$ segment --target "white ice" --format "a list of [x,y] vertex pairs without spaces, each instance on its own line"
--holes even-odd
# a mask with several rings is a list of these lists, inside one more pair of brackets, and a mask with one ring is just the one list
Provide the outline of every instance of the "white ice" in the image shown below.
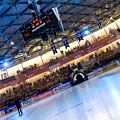
[[3,120],[120,120],[120,67],[103,74],[98,76],[83,83],[68,89],[62,92],[50,97],[46,99],[33,104],[23,109],[23,116],[19,117],[17,112],[15,112],[4,117],[0,119]]

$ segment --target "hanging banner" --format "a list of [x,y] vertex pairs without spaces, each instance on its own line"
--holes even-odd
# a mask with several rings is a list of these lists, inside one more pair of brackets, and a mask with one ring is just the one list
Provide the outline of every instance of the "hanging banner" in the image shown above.
[[66,48],[66,50],[68,46],[69,48],[68,40],[67,42],[67,37],[65,37],[61,40],[63,41],[64,45]]
[[100,28],[102,28],[101,24],[98,19],[96,15],[97,14],[93,14],[95,19],[96,20],[99,27]]
[[83,38],[83,37],[80,31],[80,29],[76,29],[78,30],[75,30],[77,38],[78,38],[79,42],[84,39]]
[[57,51],[54,43],[52,43],[51,46],[52,49],[54,54],[58,52]]

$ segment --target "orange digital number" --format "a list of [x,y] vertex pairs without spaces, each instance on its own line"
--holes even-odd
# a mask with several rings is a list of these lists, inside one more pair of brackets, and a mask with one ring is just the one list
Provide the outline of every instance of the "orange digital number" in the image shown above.
[[35,27],[36,26],[32,26],[33,30]]
[[40,24],[42,24],[42,21],[40,21]]

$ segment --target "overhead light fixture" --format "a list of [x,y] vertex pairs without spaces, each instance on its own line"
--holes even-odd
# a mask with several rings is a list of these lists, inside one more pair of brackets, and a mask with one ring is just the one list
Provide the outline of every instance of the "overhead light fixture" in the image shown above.
[[89,29],[85,29],[84,31],[83,29],[83,34],[87,35],[90,34],[90,30]]
[[14,42],[11,41],[10,44],[13,45],[14,45]]
[[4,65],[5,68],[6,66],[7,68],[8,64],[6,61],[3,65]]

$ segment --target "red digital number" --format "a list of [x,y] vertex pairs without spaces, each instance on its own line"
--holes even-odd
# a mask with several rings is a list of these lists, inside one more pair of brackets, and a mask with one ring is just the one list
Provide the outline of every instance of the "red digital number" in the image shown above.
[[46,23],[52,22],[51,21],[51,20],[47,20]]
[[38,20],[39,19],[35,19],[34,21],[33,19],[33,23],[37,22]]
[[29,36],[29,34],[28,32],[25,36],[25,37]]
[[36,26],[39,26],[39,21],[37,24],[36,22]]

